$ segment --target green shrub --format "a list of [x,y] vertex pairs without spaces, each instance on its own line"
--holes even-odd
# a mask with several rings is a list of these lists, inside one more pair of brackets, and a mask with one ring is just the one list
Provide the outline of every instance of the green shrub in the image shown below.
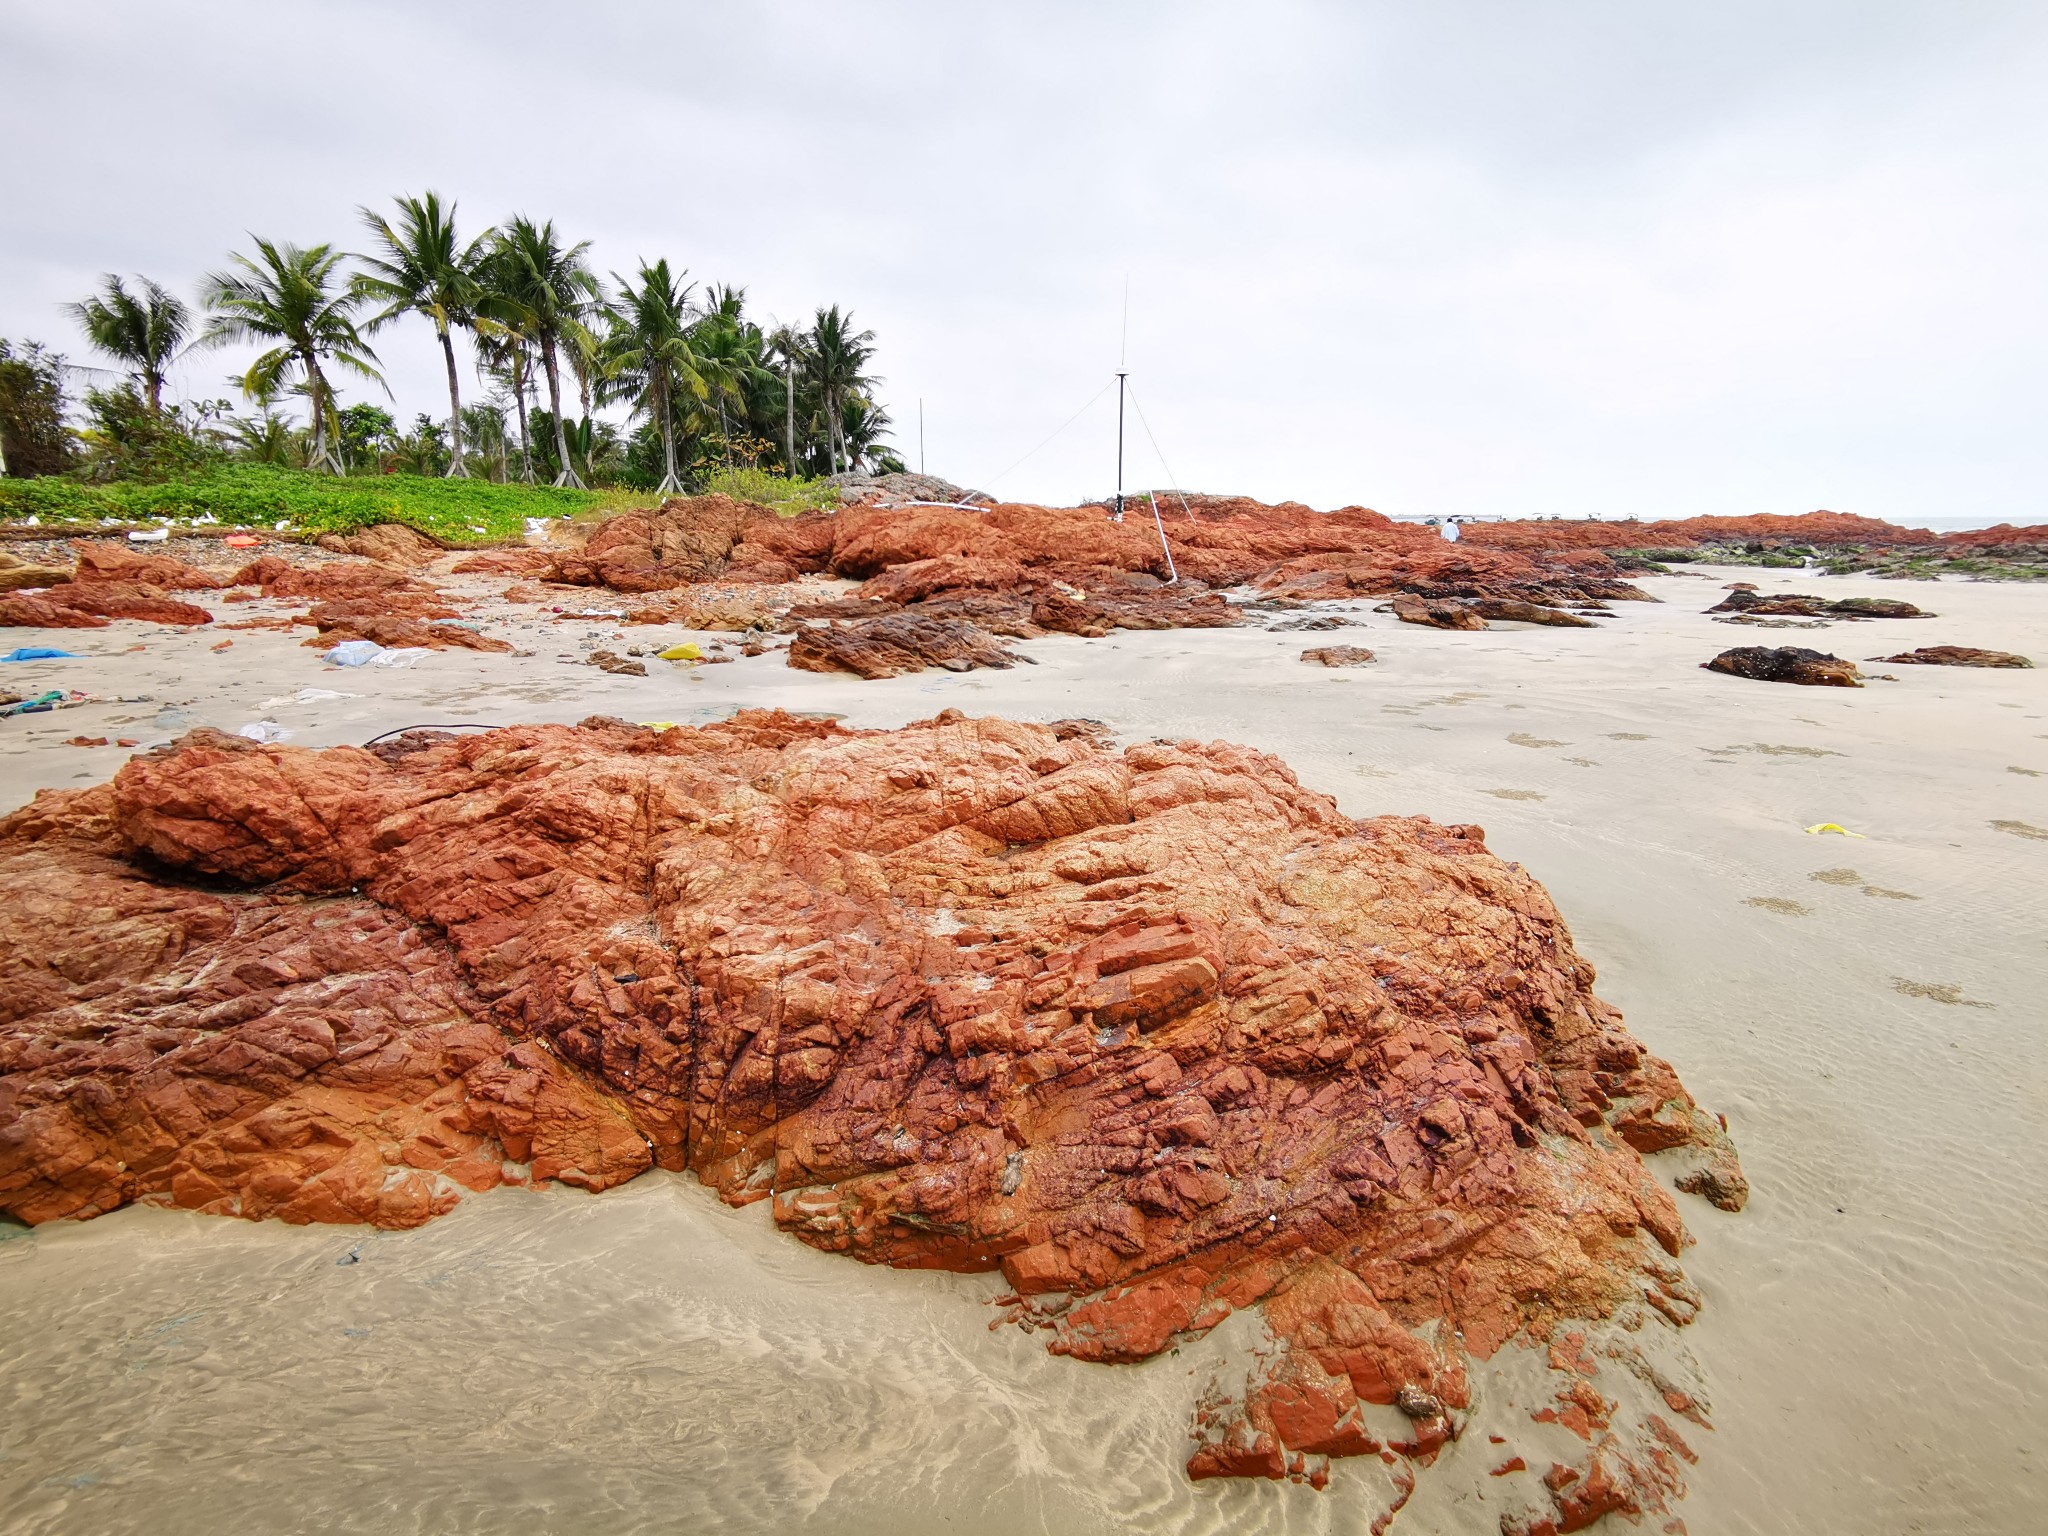
[[841,505],[837,488],[822,479],[791,479],[757,467],[735,467],[712,472],[703,479],[701,489],[703,494],[718,494],[771,507],[784,517],[811,511],[834,511]]

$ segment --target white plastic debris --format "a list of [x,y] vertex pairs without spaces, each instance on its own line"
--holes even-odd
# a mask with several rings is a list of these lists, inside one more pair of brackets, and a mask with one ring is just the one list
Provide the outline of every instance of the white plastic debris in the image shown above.
[[323,653],[322,659],[331,665],[345,667],[359,667],[369,663],[383,652],[384,648],[370,640],[353,640],[340,643]]
[[432,654],[428,648],[418,647],[390,648],[371,658],[371,664],[382,667],[410,667],[422,658]]
[[152,531],[130,531],[126,536],[130,542],[163,542],[168,539],[169,529],[165,527]]
[[238,736],[266,744],[282,742],[290,739],[294,732],[273,721],[265,720],[242,725],[236,732]]

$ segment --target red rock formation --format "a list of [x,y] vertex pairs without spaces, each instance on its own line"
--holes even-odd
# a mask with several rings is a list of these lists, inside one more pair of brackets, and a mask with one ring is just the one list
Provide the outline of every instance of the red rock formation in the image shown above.
[[557,555],[552,580],[579,585],[600,585],[630,593],[662,591],[725,573],[746,526],[757,519],[774,519],[772,510],[720,495],[672,499],[655,510],[628,512],[607,520],[592,533],[579,553]]
[[413,568],[427,564],[445,552],[444,545],[410,527],[398,524],[378,524],[343,534],[322,534],[315,543],[322,549],[359,556],[383,564],[404,568]]
[[1862,687],[1860,674],[1853,663],[1829,654],[1800,647],[1740,647],[1728,650],[1701,666],[1705,669],[1756,680],[1803,685]]
[[273,598],[302,598],[375,607],[376,611],[414,617],[451,617],[457,614],[442,595],[404,572],[366,561],[338,561],[296,566],[278,554],[261,556],[235,574],[233,585],[259,587],[263,596]]
[[870,679],[896,676],[934,666],[956,672],[982,668],[1008,669],[1022,658],[1004,648],[995,636],[965,620],[899,613],[845,623],[812,625],[799,629],[789,648],[788,666],[816,672],[847,672]]
[[27,589],[39,589],[68,584],[72,579],[72,571],[67,568],[40,565],[26,562],[0,551],[0,594]]
[[212,615],[203,607],[172,598],[156,588],[94,580],[78,581],[31,596],[18,595],[0,598],[0,627],[103,627],[108,619],[125,619],[180,626],[210,624]]
[[74,580],[79,583],[111,583],[126,586],[143,586],[172,591],[213,591],[227,584],[198,568],[169,555],[146,553],[126,545],[92,543],[79,546]]
[[1470,606],[1485,620],[1529,623],[1553,627],[1597,627],[1592,620],[1550,605],[1511,598],[1486,596],[1474,600]]
[[1908,652],[1871,659],[1888,663],[1994,668],[2032,668],[2031,659],[2016,654],[1968,647],[1942,645],[1920,648]]
[[98,628],[107,626],[106,618],[78,609],[49,601],[47,593],[35,596],[17,595],[0,596],[0,627]]
[[[1637,1152],[1675,1149],[1691,1162],[1682,1183],[1736,1209],[1746,1191],[1724,1134],[1591,991],[1593,975],[1540,886],[1487,851],[1480,830],[1394,816],[1353,822],[1271,758],[1234,745],[1152,741],[1116,752],[1094,724],[1025,725],[947,715],[896,732],[855,732],[771,712],[660,732],[604,720],[309,752],[202,732],[128,763],[109,787],[43,794],[0,826],[0,1123],[0,1207],[35,1222],[149,1199],[226,1213],[410,1226],[505,1178],[553,1178],[601,1189],[650,1165],[691,1169],[733,1203],[770,1199],[779,1226],[814,1247],[898,1266],[1004,1270],[1018,1319],[1079,1360],[1139,1360],[1258,1302],[1286,1357],[1240,1406],[1200,1427],[1195,1473],[1307,1475],[1307,1454],[1429,1457],[1460,1426],[1467,1363],[1575,1317],[1683,1321],[1697,1305],[1671,1258],[1686,1240],[1678,1212]],[[1641,1504],[1648,1474],[1592,1450],[1575,1488],[1606,1478]],[[1362,1405],[1395,1405],[1409,1431],[1370,1429]]]
[[1406,623],[1457,631],[1480,631],[1486,628],[1485,620],[1475,608],[1461,601],[1444,599],[1427,599],[1403,593],[1396,595],[1390,606],[1395,617]]
[[319,633],[302,643],[308,647],[325,649],[349,640],[367,640],[389,648],[420,647],[435,649],[458,648],[491,653],[510,653],[514,648],[508,643],[454,623],[431,623],[400,613],[395,614],[344,602],[318,604],[299,622],[312,623]]
[[1345,645],[1312,648],[1302,651],[1300,659],[1305,662],[1318,663],[1326,667],[1344,667],[1368,664],[1376,660],[1374,652],[1365,648]]
[[547,549],[527,547],[488,551],[461,559],[450,568],[453,575],[498,575],[532,579],[550,579],[556,570],[556,556]]

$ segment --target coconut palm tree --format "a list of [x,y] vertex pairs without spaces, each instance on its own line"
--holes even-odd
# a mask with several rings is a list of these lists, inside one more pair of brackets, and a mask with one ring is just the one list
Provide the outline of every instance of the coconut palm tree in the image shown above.
[[892,423],[892,417],[886,409],[864,394],[848,396],[842,407],[840,419],[841,439],[847,452],[849,469],[858,470],[863,462],[875,456]]
[[363,268],[354,281],[365,300],[385,306],[368,320],[366,329],[372,333],[406,312],[426,316],[433,324],[444,355],[450,403],[448,477],[468,477],[462,442],[462,409],[452,331],[474,322],[483,291],[477,275],[483,239],[463,244],[456,234],[453,202],[444,209],[437,193],[430,190],[422,197],[398,198],[396,224],[364,206],[357,210],[377,242],[377,252],[357,258]]
[[131,293],[120,276],[106,274],[96,295],[64,307],[80,324],[94,348],[126,365],[141,387],[152,415],[162,415],[162,394],[167,369],[183,349],[192,322],[189,308],[179,299],[149,278],[135,277],[136,291]]
[[761,332],[744,314],[744,290],[732,285],[712,285],[707,289],[704,307],[691,328],[691,340],[698,359],[698,368],[709,389],[728,466],[733,434],[732,413],[736,411],[744,422],[750,424],[752,398],[767,372]]
[[583,260],[589,241],[565,247],[550,221],[540,223],[518,216],[498,232],[495,242],[502,261],[501,286],[491,297],[497,307],[491,317],[516,326],[537,346],[547,381],[559,471],[554,484],[580,487],[582,483],[571,464],[562,427],[558,347],[579,330],[602,295],[599,285]]
[[248,368],[240,380],[243,390],[253,397],[295,378],[306,385],[311,419],[309,467],[342,473],[327,430],[333,411],[333,391],[322,365],[323,358],[383,386],[374,355],[354,321],[362,298],[351,285],[336,280],[343,255],[324,242],[309,248],[256,239],[256,258],[234,254],[235,269],[208,275],[204,294],[211,316],[199,343],[213,347],[243,342],[272,343]]
[[494,395],[485,401],[462,408],[465,440],[482,462],[485,478],[501,482],[508,478],[508,453],[507,406],[502,396]]
[[840,473],[846,455],[843,422],[846,402],[852,397],[865,394],[877,381],[865,372],[875,353],[873,331],[853,331],[851,313],[842,314],[837,305],[817,311],[811,338],[810,359],[823,399],[823,408],[829,439],[832,473]]
[[779,324],[765,337],[764,350],[767,356],[781,359],[784,400],[784,427],[785,473],[793,477],[799,474],[796,446],[796,404],[795,381],[798,368],[807,366],[808,350],[807,339],[802,331],[790,325]]
[[641,266],[635,283],[613,275],[619,293],[607,312],[610,326],[606,341],[613,373],[606,391],[611,399],[632,399],[636,413],[657,425],[662,438],[664,473],[656,491],[665,496],[683,489],[677,467],[675,436],[677,408],[684,398],[707,399],[711,393],[690,336],[692,319],[688,303],[689,285],[681,283],[665,259]]

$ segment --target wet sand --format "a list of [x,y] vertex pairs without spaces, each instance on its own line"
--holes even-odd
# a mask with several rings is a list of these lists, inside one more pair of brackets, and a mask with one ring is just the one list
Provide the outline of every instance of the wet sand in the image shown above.
[[[126,752],[58,745],[75,734],[162,739],[193,725],[272,720],[315,747],[415,724],[584,718],[694,721],[769,703],[886,727],[949,708],[1043,719],[1090,714],[1123,737],[1229,737],[1275,753],[1354,815],[1398,811],[1473,822],[1547,884],[1633,1031],[1729,1121],[1756,1193],[1736,1217],[1681,1196],[1706,1309],[1684,1338],[1706,1374],[1715,1417],[1682,1512],[1692,1532],[2035,1531],[2047,1523],[2048,1065],[2048,778],[2048,590],[2020,585],[1897,583],[1750,570],[1645,580],[1662,605],[1620,604],[1602,632],[1503,627],[1478,635],[1423,630],[1348,604],[1360,627],[1317,633],[1186,631],[1023,642],[1036,667],[872,682],[792,672],[774,655],[632,679],[558,662],[587,648],[708,636],[549,621],[497,603],[478,616],[533,657],[435,653],[410,670],[329,670],[291,637],[255,631],[178,635],[131,624],[9,639],[97,653],[83,662],[9,664],[6,685],[155,695],[149,703],[95,705],[0,727],[0,806],[111,774]],[[655,1175],[607,1195],[501,1190],[414,1234],[282,1228],[149,1209],[5,1236],[0,1263],[0,1531],[980,1531],[1361,1529],[1375,1503],[1371,1467],[1338,1462],[1330,1489],[1187,1483],[1179,1471],[1188,1408],[1225,1334],[1140,1367],[1075,1366],[1010,1330],[986,1331],[994,1279],[887,1273],[811,1252],[771,1231],[764,1206],[732,1213],[686,1179]],[[1909,598],[1942,617],[1779,630],[1714,623],[1701,613],[1733,578],[1774,590]],[[1897,678],[1853,690],[1778,687],[1703,673],[1697,663],[1737,644],[1811,644]],[[1440,1463],[1393,1530],[1492,1530],[1481,1479]],[[1982,671],[1869,664],[1863,658],[1939,642],[2022,651],[2042,670]],[[1360,670],[1302,665],[1302,648],[1366,644],[1381,660]],[[1822,821],[1865,834],[1807,836]]]

